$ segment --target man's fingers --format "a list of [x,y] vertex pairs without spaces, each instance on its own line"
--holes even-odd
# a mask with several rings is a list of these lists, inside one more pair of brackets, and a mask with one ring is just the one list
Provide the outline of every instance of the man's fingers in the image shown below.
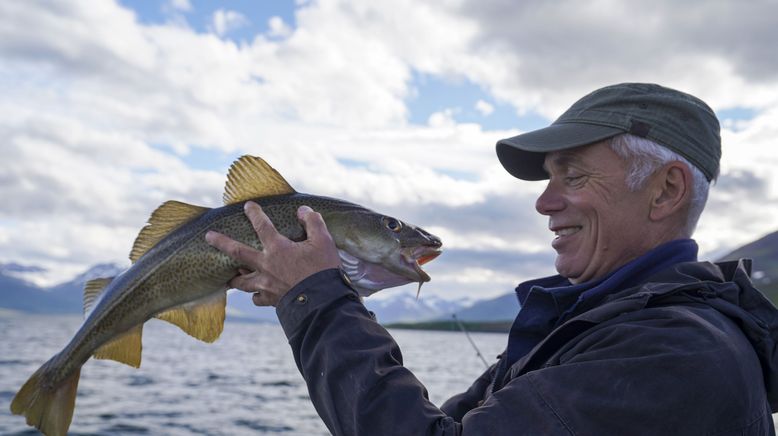
[[267,300],[266,295],[260,290],[259,290],[252,295],[252,299],[253,303],[257,306],[270,306],[269,301],[265,301]]
[[259,289],[254,282],[258,273],[249,273],[251,274],[239,275],[230,280],[228,284],[231,288],[238,289],[247,292],[255,292]]
[[308,240],[313,241],[317,241],[324,237],[330,236],[325,222],[320,214],[314,211],[309,206],[301,206],[297,211],[298,218],[306,231]]
[[267,244],[274,240],[280,235],[277,231],[272,222],[257,203],[249,201],[244,204],[244,212],[251,222],[254,229],[258,236],[263,247]]
[[211,245],[241,263],[258,269],[257,258],[261,253],[253,248],[238,241],[236,241],[223,234],[213,231],[208,231],[205,236],[206,241]]

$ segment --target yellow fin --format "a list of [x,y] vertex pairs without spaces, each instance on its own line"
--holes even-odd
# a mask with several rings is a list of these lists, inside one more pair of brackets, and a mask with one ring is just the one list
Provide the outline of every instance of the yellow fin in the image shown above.
[[177,326],[190,335],[202,341],[210,343],[215,341],[220,335],[223,329],[225,317],[226,295],[226,290],[221,290],[213,295],[178,306],[156,315],[156,318],[169,322]]
[[229,169],[223,197],[225,205],[235,204],[255,198],[286,194],[292,194],[296,192],[281,175],[261,158],[248,155],[244,155],[234,162]]
[[164,203],[153,212],[146,225],[142,229],[136,239],[130,254],[130,260],[134,263],[162,239],[185,223],[205,213],[210,208],[192,205],[185,203],[171,200]]
[[142,342],[142,323],[108,342],[104,344],[95,351],[94,357],[98,359],[109,359],[138,368],[141,362]]
[[84,316],[88,315],[101,293],[114,278],[110,277],[111,278],[97,278],[86,282],[84,288],[83,302]]
[[33,374],[14,397],[10,409],[13,414],[25,416],[27,424],[35,427],[48,436],[65,436],[71,423],[75,404],[77,388],[80,376],[80,368],[76,369],[73,374],[53,389],[47,389],[43,386],[42,374],[44,366]]

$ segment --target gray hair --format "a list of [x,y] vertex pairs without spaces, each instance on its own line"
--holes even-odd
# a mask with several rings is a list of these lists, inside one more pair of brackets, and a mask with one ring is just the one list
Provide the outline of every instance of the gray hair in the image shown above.
[[[692,174],[691,201],[686,221],[681,229],[683,237],[691,237],[707,201],[710,184],[704,174],[684,157],[657,143],[644,138],[629,134],[621,134],[612,138],[609,145],[613,151],[628,163],[626,182],[628,189],[633,192],[642,189],[651,175],[662,166],[673,161],[678,161],[687,165]],[[714,181],[718,174],[713,177]]]

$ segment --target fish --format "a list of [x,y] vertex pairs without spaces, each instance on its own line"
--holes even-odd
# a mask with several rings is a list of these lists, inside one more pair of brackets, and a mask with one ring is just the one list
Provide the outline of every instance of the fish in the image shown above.
[[280,233],[294,241],[304,240],[307,236],[295,213],[300,206],[308,205],[321,214],[340,254],[343,274],[360,296],[368,296],[380,290],[413,282],[426,283],[431,277],[420,267],[441,254],[442,243],[439,238],[414,225],[343,200],[296,192],[279,173],[260,157],[245,155],[236,160],[229,169],[221,207],[209,208],[172,200],[164,203],[155,210],[137,237],[130,252],[131,267],[114,277],[93,279],[84,285],[84,321],[65,347],[41,366],[18,391],[10,405],[11,413],[25,416],[27,424],[50,436],[66,435],[72,420],[81,368],[90,357],[113,360],[138,368],[141,362],[142,330],[147,319],[156,318],[172,323],[194,338],[210,343],[218,339],[223,329],[228,283],[244,266],[206,243],[204,236],[207,231],[214,230],[260,250],[262,245],[242,208],[247,201],[255,201],[262,207]]

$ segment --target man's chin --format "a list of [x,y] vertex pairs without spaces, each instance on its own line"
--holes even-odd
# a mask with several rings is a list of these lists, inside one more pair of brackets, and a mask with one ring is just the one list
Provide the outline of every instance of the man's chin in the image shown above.
[[579,283],[578,279],[581,274],[560,256],[556,260],[555,265],[557,273],[561,276],[567,278],[570,282],[574,284]]

